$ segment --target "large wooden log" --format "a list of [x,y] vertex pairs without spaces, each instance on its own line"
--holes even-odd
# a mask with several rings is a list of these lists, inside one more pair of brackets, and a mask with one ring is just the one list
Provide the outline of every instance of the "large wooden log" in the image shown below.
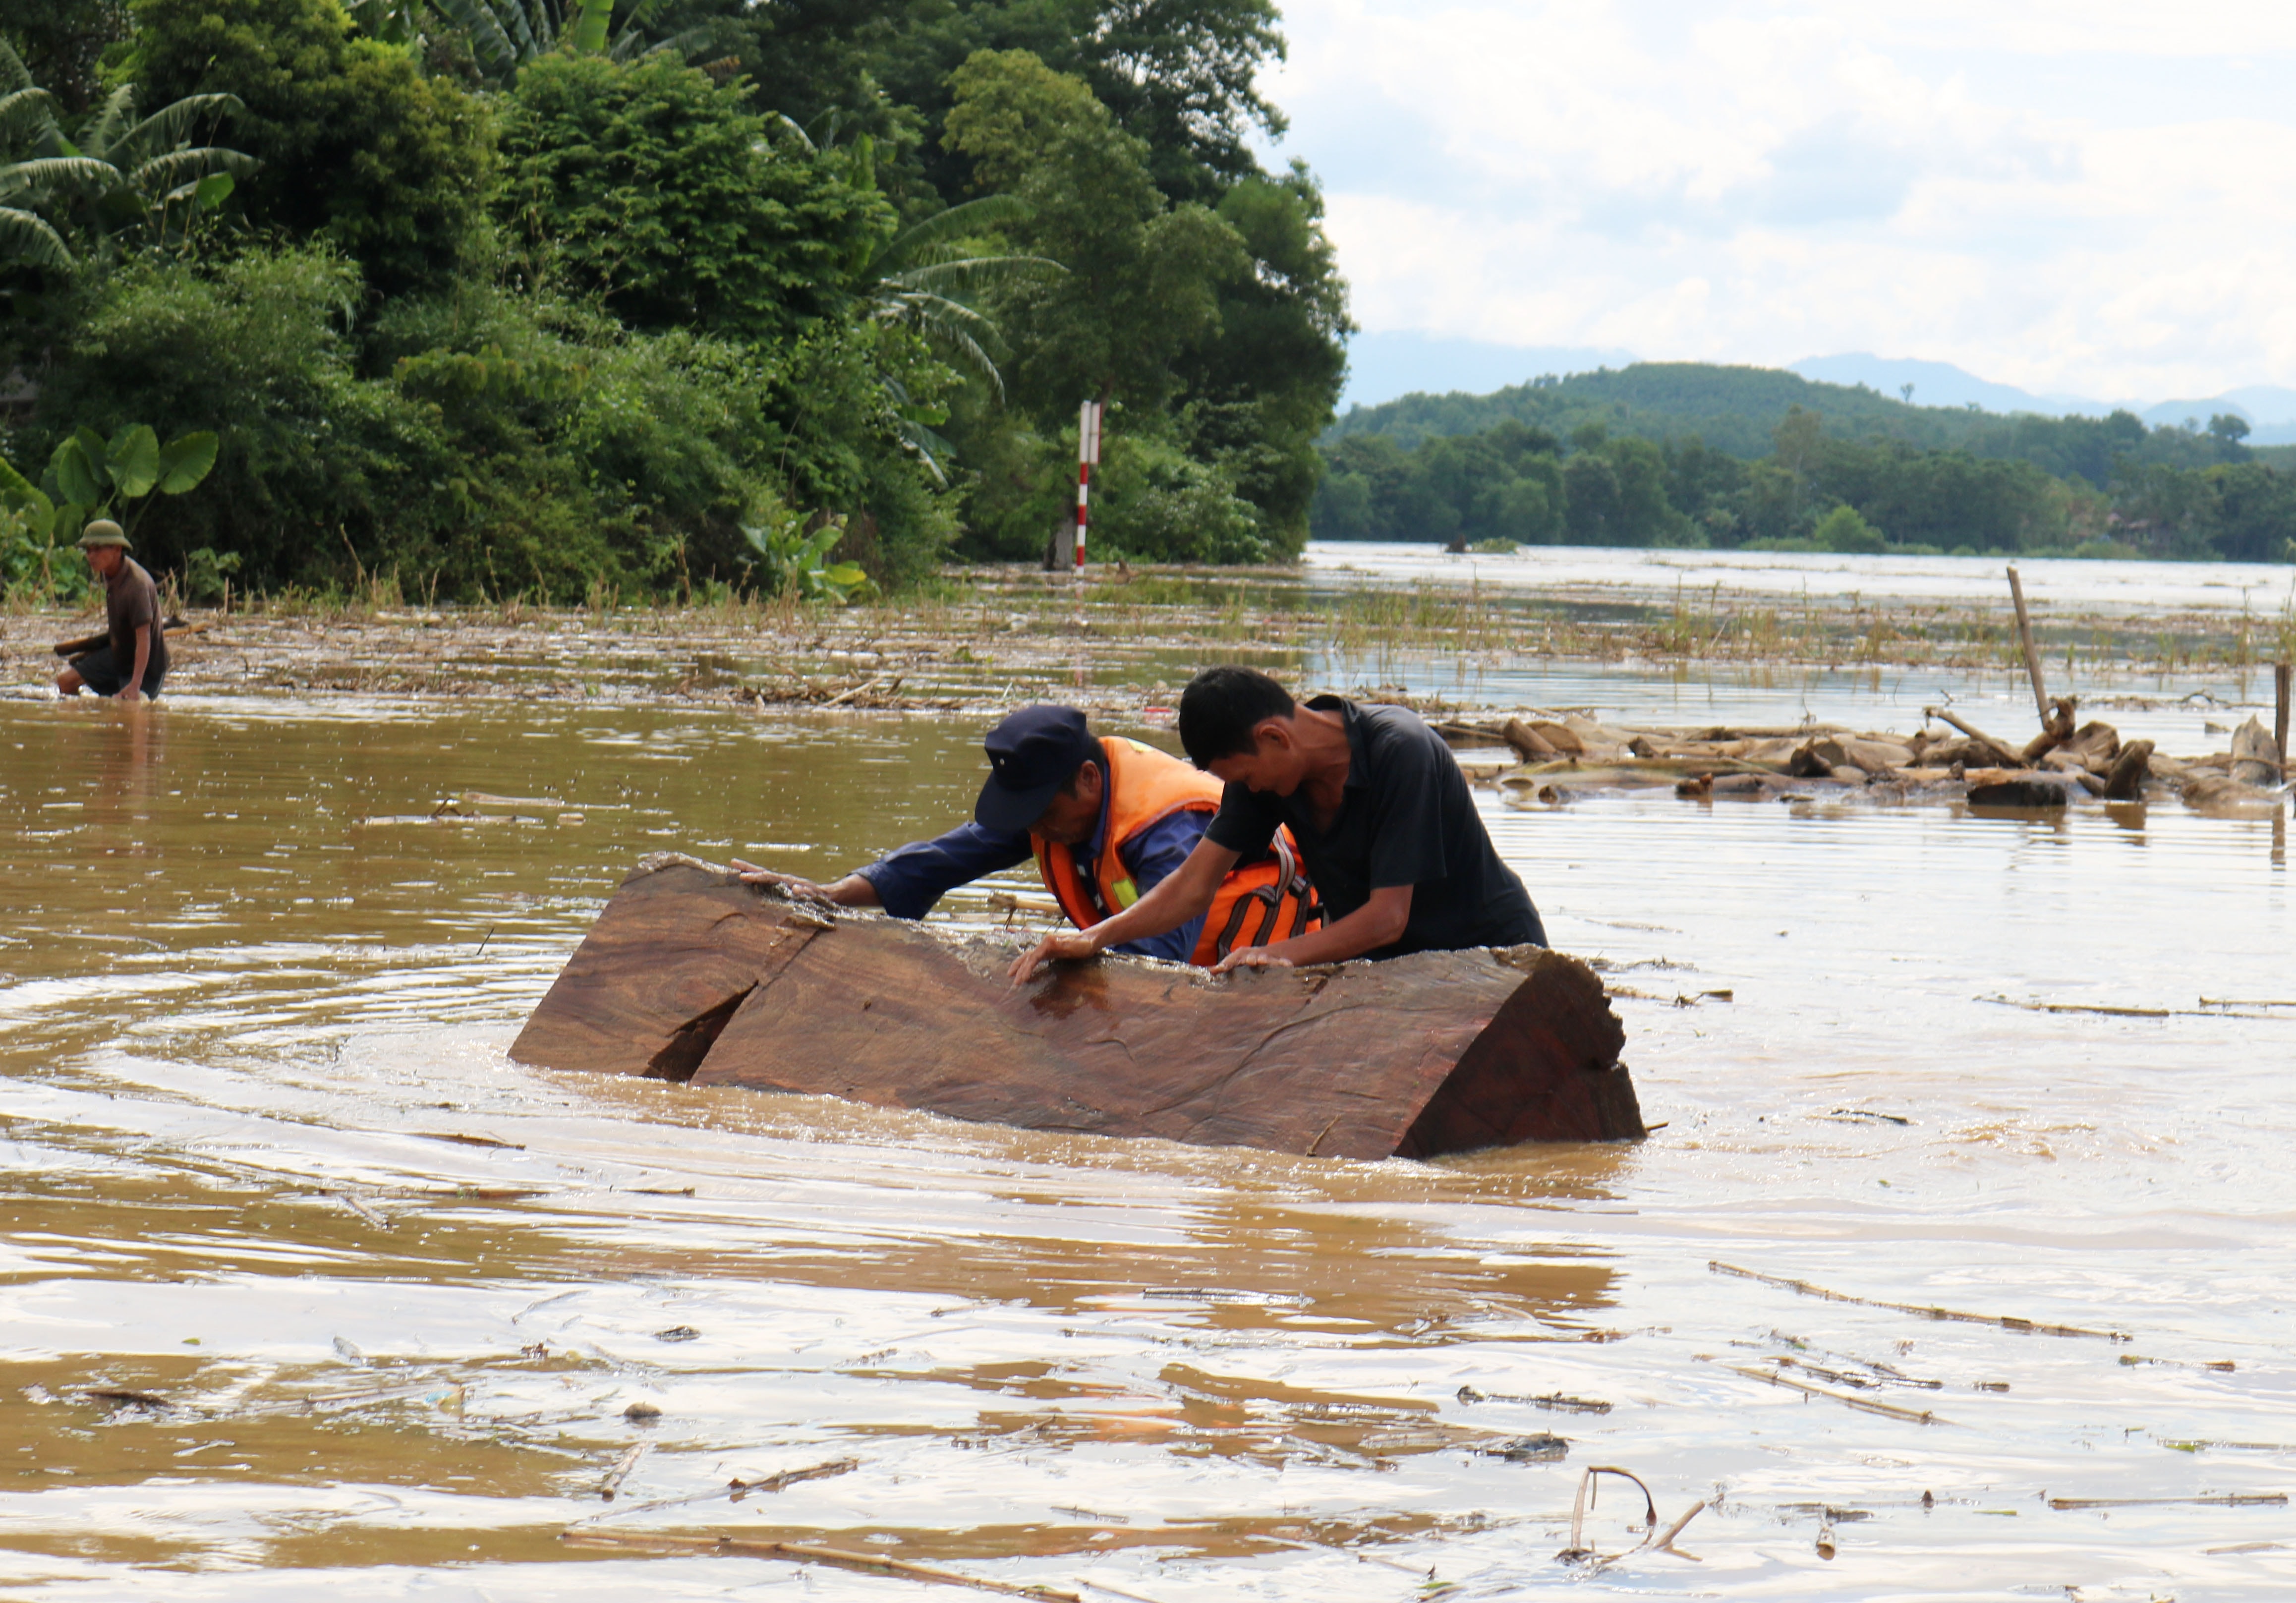
[[1529,1141],[1637,1140],[1645,1133],[1629,1074],[1618,1060],[1624,1036],[1596,976],[1576,960],[1536,948],[1417,954],[1381,962],[1243,971],[1217,979],[1185,967],[1119,957],[1062,967],[1016,990],[1004,976],[1017,937],[955,936],[873,913],[824,914],[742,884],[733,871],[678,855],[648,857],[618,891],[514,1043],[512,1057],[532,1066],[815,1094],[1032,1128],[1362,1158],[1418,1157]]

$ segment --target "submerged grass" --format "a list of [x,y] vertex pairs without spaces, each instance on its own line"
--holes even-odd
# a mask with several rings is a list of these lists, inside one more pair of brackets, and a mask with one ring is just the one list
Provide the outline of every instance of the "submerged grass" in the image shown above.
[[[1056,667],[1074,685],[1110,673],[1160,682],[1202,660],[1236,658],[1284,665],[1311,655],[1346,662],[1349,675],[1385,683],[1431,656],[1453,659],[1464,682],[1484,668],[1537,659],[1696,667],[1758,665],[1939,668],[2022,674],[2018,638],[2007,601],[1911,602],[1746,594],[1683,584],[1667,600],[1415,585],[1338,586],[1292,568],[1099,571],[1083,583],[1018,567],[947,570],[906,592],[844,606],[715,585],[680,602],[630,601],[598,585],[576,606],[543,606],[524,592],[472,606],[436,606],[393,573],[366,574],[352,585],[235,596],[209,617],[436,636],[400,654],[452,659],[448,637],[475,629],[626,642],[632,649],[724,653],[720,676],[765,666],[783,675],[874,657],[994,673],[1012,669],[1016,684]],[[2039,620],[2041,652],[2066,672],[2232,670],[2242,675],[2296,656],[2296,593],[2274,614],[2169,613],[2148,617],[2060,616]],[[92,596],[77,607],[10,605],[0,623],[0,657],[37,657],[46,622],[94,615]]]

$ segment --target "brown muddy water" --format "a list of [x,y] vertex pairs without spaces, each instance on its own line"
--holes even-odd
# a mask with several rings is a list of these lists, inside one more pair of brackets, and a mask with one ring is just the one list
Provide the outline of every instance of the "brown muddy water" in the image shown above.
[[[806,1100],[541,1074],[509,1065],[504,1049],[622,871],[664,846],[825,873],[964,814],[978,773],[971,720],[188,697],[138,715],[95,704],[0,703],[0,1595],[11,1599],[898,1598],[929,1586],[750,1557],[661,1557],[568,1545],[561,1532],[706,1533],[832,1545],[1101,1598],[1357,1600],[1659,1594],[1734,1599],[2283,1599],[2296,1591],[2296,1287],[2289,1071],[2296,1049],[2284,821],[2084,807],[2056,820],[1626,797],[1488,817],[1563,947],[1611,963],[1652,1140],[1633,1149],[1521,1149],[1431,1165],[1338,1163],[1034,1134]],[[1608,1476],[1566,1562],[1580,1473],[1600,1464],[1640,1476],[1665,1526],[1704,1501],[1670,1551],[1644,1550],[1641,1496]],[[545,800],[493,823],[382,823],[465,789]],[[1681,678],[1622,683],[1612,715],[1656,718]],[[1791,722],[1808,690],[1784,685],[1766,710]],[[1855,712],[1859,685],[1842,681],[1822,712]],[[826,1466],[775,1491],[727,1486]],[[1995,1000],[2158,1013],[2036,1011]],[[985,886],[949,910],[989,918]]]

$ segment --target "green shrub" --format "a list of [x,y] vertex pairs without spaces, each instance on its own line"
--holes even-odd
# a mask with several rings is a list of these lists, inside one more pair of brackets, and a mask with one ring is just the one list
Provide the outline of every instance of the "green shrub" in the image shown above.
[[298,238],[333,242],[361,263],[366,282],[384,295],[445,285],[463,270],[476,245],[492,160],[488,123],[482,104],[443,78],[422,77],[409,49],[355,37],[354,25],[336,0],[135,0],[132,71],[143,88],[142,104],[156,107],[193,94],[233,94],[244,107],[230,122],[231,142],[264,164],[237,192],[250,221]]
[[1846,504],[1833,507],[1817,524],[1812,536],[1816,548],[1834,552],[1857,554],[1878,554],[1888,549],[1888,544],[1882,533],[1866,521],[1855,509]]
[[691,328],[744,340],[785,339],[815,322],[846,312],[853,267],[893,225],[892,209],[840,152],[816,152],[748,110],[738,86],[722,86],[665,53],[625,64],[600,56],[552,54],[523,69],[504,110],[500,147],[505,178],[496,206],[537,277],[598,298],[613,315],[636,330]]
[[1104,440],[1103,468],[1093,501],[1090,537],[1104,543],[1103,553],[1159,562],[1235,563],[1267,560],[1272,553],[1261,533],[1257,510],[1239,495],[1234,482],[1216,466],[1199,461],[1168,441],[1152,435]]

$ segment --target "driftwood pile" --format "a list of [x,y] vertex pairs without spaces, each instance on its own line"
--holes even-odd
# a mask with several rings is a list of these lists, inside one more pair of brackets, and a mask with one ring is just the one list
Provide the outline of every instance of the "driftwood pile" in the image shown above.
[[1767,798],[1800,792],[1879,791],[1877,797],[1961,799],[1976,807],[2062,808],[2079,795],[2112,802],[2138,802],[2175,794],[2194,807],[2214,811],[2277,807],[2284,793],[2282,742],[2254,716],[2233,733],[2229,751],[2188,759],[2168,757],[2146,740],[2124,742],[2111,724],[2076,720],[2077,698],[2052,700],[2047,723],[2038,735],[2021,743],[1997,738],[1946,708],[1924,709],[1933,725],[1911,735],[1854,732],[1838,725],[1631,729],[1603,724],[1581,716],[1530,713],[1488,723],[1445,722],[1434,725],[1455,747],[1512,748],[1520,765],[1480,774],[1527,800],[1558,801],[1574,790],[1669,784],[1687,799]]

